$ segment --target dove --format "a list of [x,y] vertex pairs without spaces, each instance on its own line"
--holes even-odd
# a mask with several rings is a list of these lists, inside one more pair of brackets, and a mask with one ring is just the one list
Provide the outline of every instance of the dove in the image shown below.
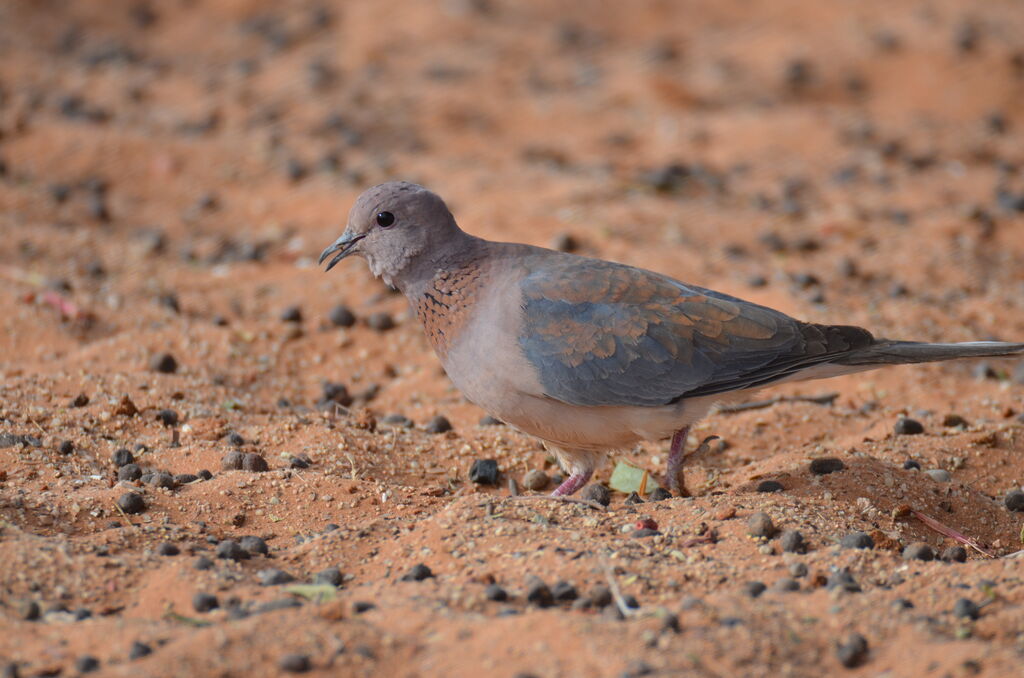
[[551,496],[567,497],[585,485],[610,451],[629,449],[641,441],[670,440],[665,480],[674,494],[687,495],[682,469],[688,431],[720,402],[776,384],[838,376],[892,365],[1023,354],[1024,343],[993,342],[931,343],[882,339],[861,327],[803,322],[773,309],[637,267],[521,244],[489,241],[463,232],[440,196],[412,182],[389,182],[369,188],[356,200],[343,233],[319,256],[328,271],[350,255],[365,258],[372,274],[404,293],[451,381],[467,399],[508,424],[545,442],[567,475]]

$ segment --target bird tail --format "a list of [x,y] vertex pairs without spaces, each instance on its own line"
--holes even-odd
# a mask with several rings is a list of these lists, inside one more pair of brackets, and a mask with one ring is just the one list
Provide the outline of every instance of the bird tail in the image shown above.
[[950,360],[954,359],[1011,356],[1024,354],[1024,343],[985,341],[954,343],[934,343],[882,340],[878,340],[873,344],[836,357],[829,362],[837,365],[862,366],[907,364]]

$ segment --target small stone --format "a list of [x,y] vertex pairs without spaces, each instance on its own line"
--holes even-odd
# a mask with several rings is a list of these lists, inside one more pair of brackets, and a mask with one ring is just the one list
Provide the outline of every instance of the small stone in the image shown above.
[[335,567],[329,567],[317,573],[314,577],[314,583],[320,585],[328,585],[336,587],[340,586],[343,582],[343,576],[339,568]]
[[306,469],[311,466],[312,462],[308,456],[302,453],[298,455],[289,456],[289,467],[295,469]]
[[153,652],[152,648],[148,645],[139,641],[134,641],[129,650],[128,656],[130,660],[135,660],[149,655]]
[[779,482],[774,480],[763,480],[755,488],[757,493],[771,493],[782,492],[784,489],[783,485]]
[[355,601],[353,604],[353,611],[357,614],[361,614],[368,611],[375,609],[377,607],[374,603],[367,601]]
[[630,493],[624,501],[624,505],[636,505],[644,503],[644,501],[635,491]]
[[66,456],[73,454],[75,447],[73,442],[69,440],[65,440],[60,443],[58,448],[58,452],[63,455]]
[[208,593],[198,592],[193,597],[192,601],[193,609],[197,612],[204,613],[219,608],[219,602],[216,596]]
[[770,539],[775,533],[776,529],[771,518],[767,513],[762,512],[758,512],[751,515],[747,522],[748,530],[748,534],[753,537],[761,539]]
[[197,570],[208,570],[213,568],[214,564],[212,560],[205,556],[199,556],[193,563],[193,568]]
[[279,317],[282,322],[295,323],[302,323],[303,317],[301,307],[297,305],[292,305],[283,309]]
[[798,591],[800,587],[798,582],[790,578],[783,578],[777,581],[776,581],[772,588],[776,591],[787,592]]
[[38,602],[29,600],[20,602],[17,606],[17,616],[26,621],[34,621],[39,619],[41,615],[41,608]]
[[77,408],[84,407],[89,404],[90,400],[88,396],[84,393],[80,393],[70,403],[71,407]]
[[77,672],[82,674],[86,673],[90,673],[99,669],[100,667],[100,661],[96,658],[90,655],[86,655],[78,658],[75,662],[75,668]]
[[505,589],[497,584],[489,584],[484,591],[484,595],[488,600],[496,602],[504,602],[508,600],[508,595]]
[[221,465],[222,470],[238,470],[242,469],[245,454],[237,450],[233,450],[222,456]]
[[120,468],[133,463],[135,460],[131,451],[126,448],[118,448],[112,455],[112,461],[115,467]]
[[525,488],[532,491],[541,491],[547,488],[550,483],[550,477],[544,471],[537,469],[532,469],[523,476],[522,483]]
[[175,486],[179,486],[186,485],[190,483],[198,481],[200,479],[198,475],[187,473],[173,475],[173,481]]
[[155,356],[151,359],[150,364],[151,369],[161,373],[170,374],[176,372],[178,364],[175,358],[169,353],[163,353]]
[[552,595],[555,601],[562,602],[570,602],[577,599],[579,597],[577,589],[570,582],[562,581],[558,581],[551,591]]
[[894,609],[899,610],[913,609],[914,605],[912,601],[904,598],[898,598],[893,601],[891,605]]
[[610,589],[606,586],[602,585],[598,585],[593,588],[588,597],[591,605],[596,608],[604,608],[610,605],[613,601],[613,597]]
[[795,562],[790,564],[789,571],[790,575],[795,578],[802,578],[808,574],[808,568],[806,564],[802,562]]
[[219,559],[238,561],[249,559],[251,557],[249,552],[242,548],[239,543],[233,540],[223,540],[217,544],[215,551],[215,556]]
[[428,422],[425,427],[425,431],[429,433],[438,434],[445,433],[452,430],[452,425],[448,419],[441,415],[437,415]]
[[134,492],[127,492],[117,499],[117,506],[125,513],[130,515],[142,513],[146,508],[146,502],[141,494]]
[[943,427],[968,427],[968,422],[963,417],[957,414],[947,414],[943,419]]
[[552,249],[563,252],[573,252],[579,249],[579,242],[575,237],[568,233],[558,233],[553,239],[551,245]]
[[670,492],[664,488],[657,487],[648,494],[647,501],[652,502],[658,502],[673,498]]
[[238,433],[234,431],[232,431],[228,434],[227,439],[232,446],[239,447],[243,446],[245,442],[244,438]]
[[928,469],[924,473],[937,482],[950,482],[952,478],[948,471],[941,469]]
[[861,588],[847,568],[834,570],[831,575],[827,578],[826,587],[829,590],[839,590],[854,593],[861,592]]
[[377,312],[370,315],[367,319],[367,324],[370,328],[380,332],[385,332],[394,328],[395,327],[395,323],[391,315],[386,312]]
[[970,600],[965,598],[960,598],[955,602],[953,609],[954,617],[976,620],[980,617],[981,609],[977,604]]
[[527,578],[527,589],[526,598],[528,602],[542,608],[551,607],[554,603],[554,598],[552,592],[544,582],[539,578],[535,576],[531,576]]
[[239,546],[251,555],[263,555],[265,556],[269,554],[269,548],[265,540],[260,537],[252,535],[247,535],[239,538],[238,542]]
[[178,414],[174,410],[168,409],[164,409],[157,412],[156,419],[164,426],[169,428],[177,425],[179,420]]
[[173,489],[176,487],[174,479],[172,475],[166,472],[161,471],[151,474],[147,484],[160,488]]
[[812,474],[819,475],[823,475],[841,471],[845,469],[845,465],[839,458],[824,457],[812,460],[810,464],[810,470]]
[[865,532],[860,531],[856,531],[847,534],[842,537],[839,544],[844,548],[861,549],[873,549],[875,545],[873,538]]
[[209,480],[213,478],[213,474],[208,470],[204,469],[200,469],[196,474],[199,479],[205,480]]
[[174,556],[179,554],[180,550],[178,546],[170,542],[162,542],[157,548],[157,554],[163,556]]
[[1004,498],[1004,505],[1009,511],[1018,512],[1024,511],[1024,492],[1020,489],[1013,489],[1006,494]]
[[914,435],[924,433],[924,428],[922,424],[916,420],[902,416],[896,423],[894,427],[895,434],[900,435]]
[[478,459],[473,462],[469,472],[469,478],[471,482],[483,485],[498,485],[499,469],[497,461],[493,459]]
[[783,552],[794,553],[802,553],[806,551],[806,545],[803,536],[799,531],[792,529],[787,529],[781,534],[779,542]]
[[312,670],[312,663],[308,655],[302,654],[297,654],[293,653],[282,656],[278,663],[280,669],[287,673],[305,673]]
[[414,566],[401,577],[401,581],[422,581],[428,578],[432,578],[435,576],[427,565],[421,563]]
[[587,500],[595,502],[606,507],[610,504],[611,498],[611,491],[605,486],[598,483],[592,483],[585,488],[581,494],[581,498]]
[[273,586],[286,584],[295,581],[294,577],[283,570],[275,568],[268,568],[257,572],[257,578],[261,586]]
[[868,642],[861,634],[853,633],[836,650],[837,658],[842,665],[847,668],[855,668],[861,665],[866,661],[868,654]]
[[914,460],[909,459],[904,462],[903,467],[906,470],[920,470],[921,468],[920,463]]
[[342,327],[346,328],[354,325],[356,321],[356,317],[348,307],[343,305],[336,305],[328,312],[328,318],[331,324],[337,327]]
[[752,598],[758,598],[767,588],[763,582],[757,581],[749,581],[744,584],[742,589],[744,594]]
[[264,457],[256,453],[248,453],[244,455],[242,462],[242,469],[251,472],[265,472],[269,470],[269,467]]
[[903,560],[913,560],[930,561],[934,559],[935,555],[934,551],[930,545],[922,542],[916,542],[910,544],[905,547],[902,553]]
[[940,558],[942,561],[951,563],[955,562],[962,563],[967,561],[967,551],[961,546],[956,546],[950,546],[944,549],[941,553]]

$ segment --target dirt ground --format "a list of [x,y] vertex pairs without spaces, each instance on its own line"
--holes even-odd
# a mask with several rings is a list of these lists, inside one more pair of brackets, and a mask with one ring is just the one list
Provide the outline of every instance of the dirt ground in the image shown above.
[[[688,461],[690,497],[632,504],[613,491],[609,510],[507,498],[529,470],[558,473],[540,442],[483,418],[449,383],[405,304],[353,260],[324,275],[315,258],[341,231],[353,199],[368,185],[395,178],[418,181],[445,196],[464,229],[481,236],[563,247],[648,268],[816,321],[864,325],[880,336],[925,340],[1024,339],[1024,12],[1017,0],[898,2],[739,1],[320,0],[4,0],[0,5],[0,662],[4,676],[268,676],[307,670],[313,675],[417,676],[924,676],[1019,675],[1024,657],[1024,513],[1007,510],[1003,497],[1024,482],[1024,365],[1010,360],[905,367],[776,388],[762,396],[839,394],[830,404],[794,402],[710,416],[694,434],[723,438]],[[973,540],[964,563],[903,559],[904,546],[925,541],[938,554],[957,543],[926,524],[928,518]],[[652,442],[617,457],[658,472],[668,444]],[[471,483],[468,470],[476,459],[498,460],[498,486]],[[763,510],[779,530],[772,539],[751,537],[747,520]],[[873,549],[843,548],[839,540],[859,530],[873,537]],[[812,473],[811,460],[839,458],[842,471]],[[903,415],[922,423],[923,434],[895,434]],[[801,532],[807,553],[784,552],[795,545],[783,529]],[[123,447],[139,468],[114,465]],[[778,481],[781,492],[758,492],[764,480]],[[420,563],[434,576],[405,577]]]

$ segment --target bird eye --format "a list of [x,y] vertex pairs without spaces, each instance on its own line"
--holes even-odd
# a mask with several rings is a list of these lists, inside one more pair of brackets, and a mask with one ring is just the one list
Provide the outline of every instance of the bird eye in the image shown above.
[[378,213],[376,217],[376,221],[379,226],[386,228],[391,226],[395,221],[395,216],[391,212],[383,211]]

